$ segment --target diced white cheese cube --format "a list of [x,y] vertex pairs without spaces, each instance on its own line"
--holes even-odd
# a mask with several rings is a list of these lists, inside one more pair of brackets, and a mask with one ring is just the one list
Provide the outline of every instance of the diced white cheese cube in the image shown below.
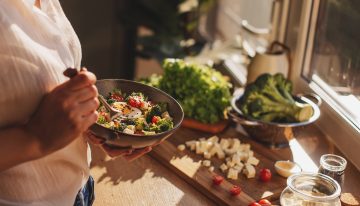
[[220,142],[220,146],[223,150],[226,149],[230,146],[230,142],[229,139],[221,139]]
[[218,143],[215,143],[212,148],[211,148],[209,152],[211,155],[212,156],[216,154],[219,159],[221,159],[225,158],[225,154]]
[[237,154],[239,157],[241,161],[246,162],[248,158],[248,153],[247,152],[239,151],[238,150]]
[[236,165],[232,168],[238,171],[240,173],[242,170],[244,166],[245,165]]
[[247,152],[250,151],[251,145],[249,144],[241,144],[238,149],[239,149],[239,151]]
[[238,171],[232,168],[229,168],[227,176],[227,178],[235,180],[239,179],[238,178]]
[[185,144],[188,148],[189,147],[190,150],[193,151],[196,149],[196,142],[198,141],[193,140],[185,142]]
[[134,134],[134,130],[128,129],[130,128],[125,128],[123,131],[124,133],[129,134]]
[[211,165],[211,161],[209,160],[204,160],[202,163],[202,165],[206,167],[210,167]]
[[185,145],[183,144],[181,144],[177,146],[177,149],[180,151],[184,151],[185,149]]
[[244,168],[243,172],[246,176],[248,178],[254,178],[256,173],[256,171],[254,167],[255,166],[253,166],[249,164],[245,164],[245,168]]
[[204,154],[203,154],[205,159],[210,159],[212,157],[210,153],[208,152],[204,152]]
[[250,157],[254,156],[254,153],[251,149],[248,153],[249,158]]
[[226,157],[225,160],[225,162],[231,161],[231,157]]
[[214,166],[210,166],[212,167],[209,167],[209,171],[212,172],[214,171]]
[[235,166],[235,163],[231,162],[233,161],[228,161],[226,164],[229,168]]
[[213,144],[218,142],[219,138],[219,136],[218,138],[215,134],[215,136],[213,136],[207,139],[209,140],[206,140],[213,143]]
[[232,155],[232,160],[231,158],[232,163],[236,164],[240,164],[241,162],[240,155],[237,153],[236,153]]
[[128,125],[125,127],[131,130],[135,131],[135,126],[133,125]]
[[250,164],[256,166],[259,164],[259,160],[256,158],[252,156],[248,158],[247,163],[248,164]]
[[224,172],[228,169],[228,166],[227,165],[223,163],[220,167],[220,169],[223,173]]
[[235,138],[231,140],[233,141],[232,142],[230,148],[225,148],[224,151],[227,155],[229,155],[233,154],[237,152],[240,146],[240,140]]

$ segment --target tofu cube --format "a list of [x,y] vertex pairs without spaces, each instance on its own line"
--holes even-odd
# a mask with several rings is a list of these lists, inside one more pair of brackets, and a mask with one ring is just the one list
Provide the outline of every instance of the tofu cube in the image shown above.
[[219,136],[218,138],[215,134],[215,136],[213,136],[207,139],[209,140],[206,141],[210,142],[214,143],[213,144],[218,142],[219,138]]
[[232,168],[229,168],[227,176],[227,178],[235,180],[239,179],[238,178],[238,173],[240,173],[236,170]]
[[212,155],[210,156],[217,155],[218,158],[221,159],[225,158],[225,154],[218,143],[215,143],[212,148],[211,148],[209,152]]
[[198,141],[193,140],[185,142],[185,145],[192,151],[194,151],[196,148],[196,142]]
[[185,149],[185,145],[183,144],[181,144],[177,146],[177,149],[180,151],[184,151]]
[[232,168],[238,171],[240,173],[242,170],[244,166],[245,165],[236,165]]
[[204,160],[202,163],[202,165],[206,167],[210,167],[211,165],[211,161],[209,160]]
[[205,159],[210,159],[212,157],[210,153],[208,152],[204,152],[204,154],[203,154]]
[[246,176],[248,178],[254,178],[256,173],[256,171],[254,167],[255,166],[253,166],[249,164],[245,164],[245,170],[244,168],[243,172]]
[[249,164],[256,166],[259,164],[259,160],[256,158],[252,156],[250,157],[249,157],[246,163]]
[[228,168],[228,166],[227,165],[223,163],[220,167],[220,170],[225,173],[225,172]]
[[230,145],[230,143],[228,139],[221,139],[220,142],[220,146],[223,150],[228,148]]

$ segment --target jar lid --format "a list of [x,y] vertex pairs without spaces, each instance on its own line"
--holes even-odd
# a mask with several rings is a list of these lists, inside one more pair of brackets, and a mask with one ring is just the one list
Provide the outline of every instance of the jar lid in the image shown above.
[[287,184],[290,189],[305,199],[309,200],[326,201],[332,200],[339,197],[341,192],[341,188],[337,182],[329,176],[318,173],[300,173],[290,176],[287,180]]

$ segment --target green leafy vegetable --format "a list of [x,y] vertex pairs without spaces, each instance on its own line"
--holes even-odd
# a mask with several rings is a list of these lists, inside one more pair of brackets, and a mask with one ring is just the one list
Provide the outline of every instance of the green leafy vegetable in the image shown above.
[[214,123],[224,119],[224,112],[230,104],[231,95],[230,91],[231,85],[222,74],[214,69],[207,66],[191,63],[187,63],[179,59],[166,59],[163,63],[164,74],[162,76],[154,75],[147,79],[143,80],[144,83],[157,87],[166,92],[179,101],[183,108],[186,117],[194,119],[204,123]]
[[264,74],[255,79],[257,80],[247,86],[243,95],[239,101],[241,111],[247,116],[257,119],[269,122],[300,122],[309,120],[313,114],[313,110],[311,105],[299,103],[294,100],[291,94],[292,90],[292,83],[289,81],[281,74],[272,75],[268,74]]

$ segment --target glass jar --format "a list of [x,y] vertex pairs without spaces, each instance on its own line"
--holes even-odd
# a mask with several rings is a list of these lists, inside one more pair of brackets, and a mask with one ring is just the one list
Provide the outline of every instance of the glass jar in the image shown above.
[[332,154],[324,154],[326,155],[322,155],[320,159],[320,164],[319,173],[332,177],[334,179],[342,186],[344,181],[345,176],[344,171],[346,167],[347,163],[346,159],[340,156]]
[[341,206],[340,200],[339,198],[341,190],[340,186],[335,180],[328,176],[318,173],[299,173],[291,176],[287,179],[287,188],[283,191],[281,195],[280,200],[282,206]]

